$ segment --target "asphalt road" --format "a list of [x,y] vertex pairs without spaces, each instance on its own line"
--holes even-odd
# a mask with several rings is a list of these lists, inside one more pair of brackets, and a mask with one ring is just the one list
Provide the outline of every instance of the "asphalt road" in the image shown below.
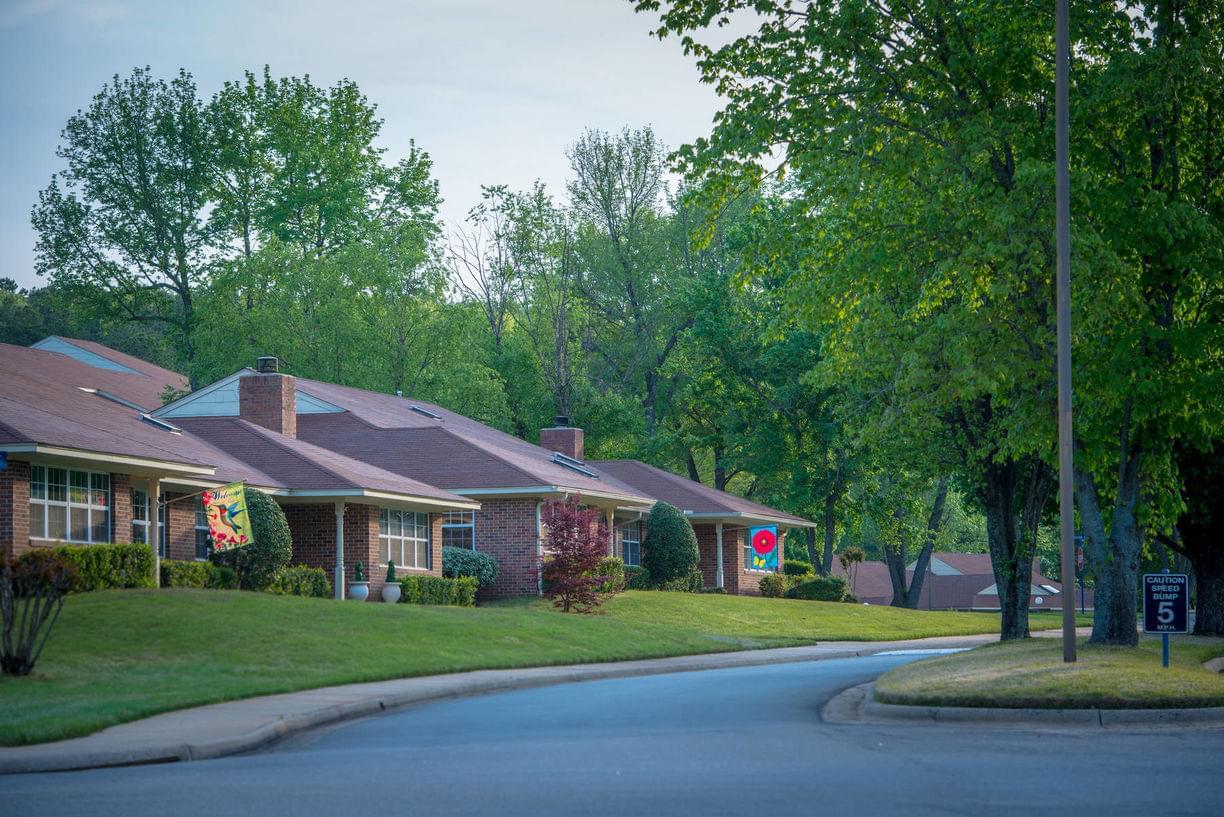
[[819,720],[820,709],[831,696],[912,658],[905,656],[847,659],[581,683],[466,699],[385,715],[305,735],[261,753],[212,761],[0,778],[0,815],[378,815],[578,815],[907,815],[1138,815],[1224,815],[1224,731],[1047,733],[926,726],[827,725]]

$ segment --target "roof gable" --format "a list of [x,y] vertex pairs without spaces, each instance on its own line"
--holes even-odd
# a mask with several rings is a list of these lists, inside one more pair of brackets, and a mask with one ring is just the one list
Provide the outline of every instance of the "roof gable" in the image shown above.
[[[195,391],[158,409],[153,415],[164,418],[219,417],[239,417],[239,378],[254,373],[254,369],[245,368],[227,377]],[[296,388],[296,414],[330,413],[344,411],[341,408]]]

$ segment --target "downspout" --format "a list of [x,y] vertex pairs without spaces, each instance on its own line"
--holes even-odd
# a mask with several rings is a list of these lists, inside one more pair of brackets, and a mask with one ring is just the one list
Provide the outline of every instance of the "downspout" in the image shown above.
[[543,590],[542,565],[543,555],[542,532],[542,501],[537,501],[536,508],[536,527],[537,541],[536,545],[537,555],[537,594],[543,596]]
[[716,588],[720,589],[724,588],[723,546],[723,523],[720,522],[716,524]]
[[[161,560],[160,551],[162,540],[162,522],[161,493],[160,478],[149,478],[148,487],[149,502],[148,515],[152,517],[149,522],[153,532],[152,541],[154,560],[154,588],[160,588],[160,564]],[[166,523],[169,524],[169,513],[166,509]]]
[[343,531],[345,504],[343,500],[335,502],[336,526],[336,564],[334,572],[334,599],[339,600],[344,600],[345,596],[344,578],[345,574],[344,561],[344,535]]

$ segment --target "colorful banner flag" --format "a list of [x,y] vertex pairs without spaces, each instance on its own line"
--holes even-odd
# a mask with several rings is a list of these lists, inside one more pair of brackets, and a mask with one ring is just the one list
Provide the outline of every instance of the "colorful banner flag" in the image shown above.
[[778,531],[777,526],[763,526],[751,528],[748,532],[752,555],[752,562],[750,569],[759,571],[776,572],[778,568]]
[[237,482],[202,492],[201,496],[207,519],[214,550],[226,550],[251,544],[253,539],[243,483]]

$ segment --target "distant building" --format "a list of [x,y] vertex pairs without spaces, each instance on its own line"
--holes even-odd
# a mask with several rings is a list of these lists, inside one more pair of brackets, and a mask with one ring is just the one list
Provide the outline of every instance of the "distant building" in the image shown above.
[[[997,586],[989,554],[937,552],[932,555],[917,605],[918,609],[995,610],[1000,609]],[[876,605],[890,605],[893,597],[893,590],[887,566],[882,561],[868,561],[852,567],[850,575],[835,558],[832,573],[846,579],[859,602]],[[1061,610],[1063,597],[1060,583],[1045,576],[1033,568],[1030,587],[1030,610]],[[1087,590],[1083,599],[1085,608],[1092,609],[1092,590]],[[907,566],[906,581],[912,583],[915,562]],[[1072,603],[1079,607],[1080,595],[1076,586]]]

